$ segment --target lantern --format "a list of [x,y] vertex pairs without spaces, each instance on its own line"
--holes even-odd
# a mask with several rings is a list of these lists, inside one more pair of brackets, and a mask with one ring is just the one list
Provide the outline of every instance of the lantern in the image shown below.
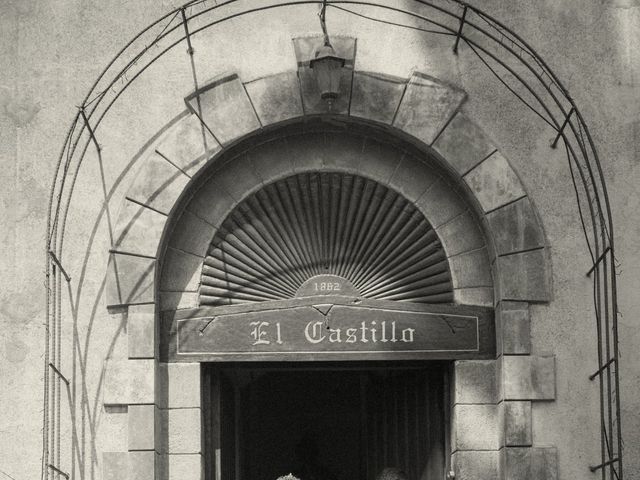
[[316,50],[315,58],[310,61],[310,67],[314,71],[322,99],[326,101],[330,105],[338,98],[340,91],[339,91],[342,69],[345,63],[345,59],[338,56],[331,45],[326,41],[324,45]]

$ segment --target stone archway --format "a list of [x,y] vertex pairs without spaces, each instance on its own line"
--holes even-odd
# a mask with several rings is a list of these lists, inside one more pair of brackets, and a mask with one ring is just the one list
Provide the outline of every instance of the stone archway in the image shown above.
[[[204,172],[216,171],[221,158],[240,158],[235,154],[253,143],[252,132],[267,132],[288,122],[324,114],[331,122],[365,124],[393,132],[403,142],[424,153],[449,175],[446,181],[432,184],[434,210],[460,219],[460,223],[443,221],[442,227],[450,231],[440,237],[446,249],[460,243],[460,232],[478,231],[475,238],[482,242],[450,256],[465,258],[455,279],[459,288],[457,303],[497,306],[497,360],[456,361],[453,387],[452,462],[458,478],[528,478],[533,471],[553,475],[556,449],[536,446],[531,431],[531,401],[554,399],[554,358],[530,355],[528,302],[549,301],[547,254],[542,231],[534,209],[516,173],[479,128],[459,110],[465,94],[420,72],[405,80],[368,72],[351,72],[345,75],[352,93],[347,104],[329,113],[315,99],[306,64],[317,39],[296,39],[299,71],[284,73],[245,84],[235,75],[220,77],[186,99],[191,110],[178,117],[170,128],[152,144],[135,182],[128,192],[118,222],[120,234],[109,265],[108,304],[113,308],[128,308],[129,361],[109,367],[105,393],[110,402],[130,404],[130,460],[137,469],[168,470],[169,478],[197,478],[202,469],[200,434],[200,364],[164,364],[157,361],[159,310],[194,306],[195,290],[164,291],[161,271],[176,274],[185,267],[180,253],[168,253],[175,238],[167,228],[167,219],[180,210],[180,201],[195,190],[190,186],[205,178]],[[245,162],[229,162],[230,176],[240,180],[253,173]],[[333,44],[353,60],[354,39],[342,38]],[[397,187],[406,189],[416,177],[407,174]],[[490,279],[493,270],[493,283],[478,285],[478,278]],[[322,157],[307,156],[325,166]],[[238,188],[247,189],[238,181]]]

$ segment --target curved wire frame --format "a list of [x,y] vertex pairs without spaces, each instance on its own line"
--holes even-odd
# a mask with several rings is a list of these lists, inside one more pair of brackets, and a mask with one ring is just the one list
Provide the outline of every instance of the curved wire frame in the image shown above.
[[[618,350],[616,266],[611,208],[600,161],[591,135],[579,110],[563,84],[540,56],[518,34],[484,12],[459,0],[413,0],[414,10],[387,4],[382,1],[318,0],[283,1],[251,8],[244,7],[246,0],[229,0],[209,5],[207,0],[191,0],[153,22],[134,37],[113,57],[92,85],[73,119],[59,155],[50,192],[46,247],[46,334],[44,372],[44,398],[42,478],[52,475],[68,475],[60,470],[60,402],[62,383],[70,384],[60,371],[61,333],[61,296],[63,281],[71,282],[63,267],[62,253],[68,214],[76,181],[88,147],[100,149],[96,135],[105,117],[122,94],[148,68],[175,47],[186,44],[194,67],[194,51],[191,45],[191,37],[232,19],[288,7],[322,5],[349,15],[423,32],[427,35],[451,36],[453,56],[464,45],[494,75],[496,79],[528,109],[557,133],[552,149],[562,140],[578,205],[578,212],[592,265],[587,274],[592,279],[597,345],[598,369],[589,379],[599,379],[600,399],[601,460],[590,466],[592,471],[600,471],[602,479],[623,479],[619,382],[619,354]],[[395,21],[381,18],[378,14],[389,14],[401,20]],[[196,18],[200,20],[197,28],[190,30],[190,22]]]

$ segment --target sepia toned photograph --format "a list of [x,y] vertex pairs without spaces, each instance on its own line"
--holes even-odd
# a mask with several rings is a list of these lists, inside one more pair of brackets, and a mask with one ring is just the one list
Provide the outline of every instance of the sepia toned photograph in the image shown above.
[[0,480],[640,480],[640,0],[0,0],[0,275]]

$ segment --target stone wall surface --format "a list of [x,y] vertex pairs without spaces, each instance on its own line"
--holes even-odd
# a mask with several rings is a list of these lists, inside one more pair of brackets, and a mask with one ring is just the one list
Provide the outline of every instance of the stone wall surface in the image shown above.
[[[496,376],[496,390],[478,392],[478,397],[454,400],[452,412],[461,426],[471,418],[488,419],[483,435],[458,436],[457,467],[488,478],[500,469],[507,478],[554,478],[546,469],[556,461],[559,479],[588,478],[588,465],[599,462],[598,394],[588,377],[596,368],[591,283],[584,275],[590,266],[578,217],[568,167],[562,151],[548,148],[554,134],[501,86],[463,44],[457,57],[451,54],[451,38],[376,23],[330,11],[330,33],[357,39],[355,72],[381,72],[388,83],[390,101],[398,102],[397,82],[420,70],[467,93],[463,114],[482,128],[515,170],[529,197],[509,204],[521,221],[510,236],[495,239],[497,251],[516,252],[548,245],[552,267],[551,302],[531,305],[527,316],[515,309],[503,313],[502,358],[490,363],[468,366]],[[146,478],[152,469],[168,468],[176,479],[201,468],[200,450],[193,435],[175,435],[176,443],[167,445],[149,440],[166,429],[181,429],[196,417],[200,402],[184,397],[179,382],[197,375],[195,366],[187,366],[168,387],[169,405],[156,405],[153,392],[175,373],[153,360],[155,351],[148,340],[154,329],[145,308],[107,311],[107,268],[111,249],[119,249],[116,220],[138,214],[119,210],[142,162],[142,145],[185,109],[184,97],[194,90],[187,49],[181,45],[144,73],[122,97],[96,132],[102,152],[89,148],[77,180],[63,247],[63,262],[72,279],[62,294],[62,371],[73,380],[69,390],[75,427],[70,424],[66,390],[61,391],[62,446],[72,438],[77,446],[72,456],[63,448],[60,467],[79,478],[104,479],[128,469],[132,478]],[[0,473],[17,480],[38,477],[41,468],[45,234],[49,190],[57,157],[76,107],[103,67],[130,37],[178,3],[171,1],[97,1],[7,0],[0,15],[0,240],[3,246],[0,269],[4,281],[0,293],[0,407]],[[599,151],[610,192],[616,230],[616,255],[622,266],[619,281],[622,398],[626,472],[631,478],[640,473],[640,360],[632,354],[640,349],[636,318],[640,310],[640,259],[638,211],[640,207],[640,89],[637,82],[640,71],[640,4],[633,0],[514,2],[505,0],[471,1],[515,30],[537,50],[567,86],[590,127]],[[200,82],[235,72],[253,98],[260,98],[266,76],[297,71],[292,37],[319,33],[315,7],[295,7],[286,13],[271,11],[227,23],[192,39]],[[357,113],[390,121],[388,110],[368,111],[363,100],[379,78],[364,76],[354,96]],[[186,179],[197,166],[179,161],[202,153],[163,150],[159,153],[176,159],[175,174]],[[531,217],[530,203],[536,207],[547,238],[520,237]],[[483,158],[459,166],[467,183],[482,187],[482,169],[471,171]],[[255,105],[254,123],[279,121],[267,106],[278,98]],[[153,199],[158,212],[146,212],[143,220],[152,230],[167,206],[161,197]],[[500,226],[502,210],[491,213],[494,197],[485,197],[483,207],[490,223]],[[509,372],[550,372],[555,365],[555,382],[523,374],[508,378]],[[491,421],[498,413],[511,422],[496,429]],[[287,115],[296,115],[305,100],[300,98]],[[526,257],[514,257],[512,268],[519,270]],[[205,133],[208,152],[219,146]],[[133,361],[139,366],[122,370],[122,363]],[[130,260],[144,263],[147,257],[134,255]],[[283,89],[292,75],[282,74]],[[155,371],[155,384],[144,381]]]

